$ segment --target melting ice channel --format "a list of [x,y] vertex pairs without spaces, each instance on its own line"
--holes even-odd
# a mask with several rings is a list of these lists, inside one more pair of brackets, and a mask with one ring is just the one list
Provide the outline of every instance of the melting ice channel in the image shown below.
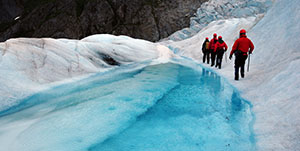
[[249,102],[240,97],[239,92],[224,79],[215,73],[198,65],[190,66],[174,63],[152,65],[143,65],[127,67],[120,67],[116,70],[93,75],[80,81],[64,84],[36,94],[22,100],[20,104],[0,113],[0,150],[21,151],[131,151],[248,151],[256,150],[254,134],[252,129],[254,118]]

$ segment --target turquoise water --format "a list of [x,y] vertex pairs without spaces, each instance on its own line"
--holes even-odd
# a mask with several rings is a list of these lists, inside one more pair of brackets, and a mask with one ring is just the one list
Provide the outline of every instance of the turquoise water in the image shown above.
[[[249,151],[256,150],[254,135],[252,129],[253,117],[250,104],[239,96],[238,92],[222,78],[215,73],[199,67],[193,68],[176,64],[169,63],[142,67],[130,70],[118,70],[103,74],[98,74],[77,82],[59,86],[45,92],[39,93],[25,99],[17,106],[1,112],[0,124],[7,128],[13,124],[31,123],[18,134],[15,139],[15,145],[4,149],[29,151],[52,150],[80,151],[84,150],[97,151],[142,151],[216,151]],[[0,129],[0,138],[9,135],[7,131]]]
[[138,117],[135,123],[121,133],[106,140],[90,148],[91,151],[128,151],[132,150],[163,151],[222,151],[226,150],[231,151],[242,151],[255,150],[255,144],[251,128],[251,123],[252,117],[249,104],[239,97],[239,94],[217,75],[204,69],[200,72],[187,67],[180,66],[178,80],[179,84],[169,92],[144,114]]

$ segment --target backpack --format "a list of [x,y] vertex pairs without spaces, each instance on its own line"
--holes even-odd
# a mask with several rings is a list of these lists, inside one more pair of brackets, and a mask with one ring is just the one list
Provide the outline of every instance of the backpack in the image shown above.
[[208,50],[209,50],[209,42],[206,42],[205,45],[205,49]]

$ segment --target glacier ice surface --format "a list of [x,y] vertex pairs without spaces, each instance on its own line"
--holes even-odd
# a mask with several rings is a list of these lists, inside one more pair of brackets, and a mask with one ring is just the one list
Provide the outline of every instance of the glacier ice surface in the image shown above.
[[208,150],[255,150],[254,134],[252,130],[253,118],[250,103],[241,98],[235,89],[215,73],[195,65],[185,65],[170,63],[151,65],[145,62],[138,65],[129,65],[109,72],[96,74],[77,82],[61,85],[47,91],[40,92],[25,99],[18,105],[0,113],[0,143],[1,149],[16,151],[20,150],[27,151],[59,151],[70,150],[74,151],[91,150],[195,150],[203,149]]

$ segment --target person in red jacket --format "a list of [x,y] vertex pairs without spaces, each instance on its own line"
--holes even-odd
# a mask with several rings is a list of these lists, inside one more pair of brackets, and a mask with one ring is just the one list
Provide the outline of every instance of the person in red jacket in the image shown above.
[[215,62],[215,57],[216,55],[214,51],[216,43],[217,43],[218,39],[217,40],[217,35],[215,32],[213,35],[213,39],[210,40],[209,47],[211,55],[211,66],[214,66]]
[[218,38],[218,42],[216,44],[214,51],[217,56],[216,65],[215,67],[219,67],[220,70],[221,68],[221,66],[224,53],[226,52],[228,47],[226,43],[223,41],[222,36],[219,36]]
[[244,78],[244,70],[245,62],[248,56],[248,51],[250,55],[253,52],[254,48],[254,46],[251,40],[247,38],[246,34],[246,30],[242,29],[241,31],[240,29],[240,38],[236,40],[232,48],[229,59],[231,60],[233,54],[235,54],[235,80],[239,80],[239,68],[241,68],[240,73],[241,73],[241,77]]

